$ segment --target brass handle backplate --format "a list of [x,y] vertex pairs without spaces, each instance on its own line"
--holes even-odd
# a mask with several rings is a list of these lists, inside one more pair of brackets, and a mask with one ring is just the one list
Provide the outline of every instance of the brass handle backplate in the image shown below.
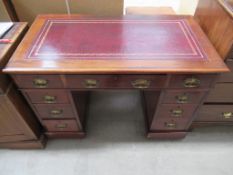
[[134,88],[143,89],[149,88],[151,83],[149,80],[141,79],[137,79],[139,80],[136,80],[131,83]]
[[186,78],[184,81],[184,87],[189,88],[196,88],[200,86],[201,81],[198,79],[193,77],[191,78]]
[[48,84],[48,80],[44,79],[36,78],[38,79],[34,79],[33,82],[34,86],[38,88],[46,88]]
[[183,104],[188,103],[189,98],[188,97],[186,94],[182,94],[184,95],[180,95],[176,96],[176,100],[178,104],[179,103]]
[[97,88],[98,86],[98,81],[93,79],[88,79],[84,81],[84,84],[85,88]]
[[50,113],[52,116],[55,116],[63,114],[63,110],[61,109],[54,109],[56,110],[51,110]]
[[55,96],[51,96],[47,95],[45,96],[44,97],[44,101],[47,103],[55,103],[56,101],[56,97]]
[[173,109],[169,112],[171,112],[171,116],[174,117],[182,117],[183,113],[183,110],[181,109]]
[[56,128],[63,129],[68,127],[68,124],[64,123],[60,124],[58,124],[57,123]]
[[224,118],[225,119],[229,119],[233,118],[233,112],[223,112],[222,114]]
[[165,127],[169,129],[175,129],[176,127],[176,123],[165,123]]

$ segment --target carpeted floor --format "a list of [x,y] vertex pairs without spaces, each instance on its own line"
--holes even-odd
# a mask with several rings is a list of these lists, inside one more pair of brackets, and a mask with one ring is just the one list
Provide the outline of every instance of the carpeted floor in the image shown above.
[[0,175],[203,175],[232,175],[233,169],[232,163],[233,161],[233,127],[217,127],[196,129],[183,140],[175,141],[165,141],[147,140],[144,136],[144,127],[142,111],[140,107],[140,100],[137,92],[127,91],[123,92],[97,92],[92,95],[87,129],[88,129],[87,137],[82,140],[53,140],[49,141],[45,150],[0,150]]

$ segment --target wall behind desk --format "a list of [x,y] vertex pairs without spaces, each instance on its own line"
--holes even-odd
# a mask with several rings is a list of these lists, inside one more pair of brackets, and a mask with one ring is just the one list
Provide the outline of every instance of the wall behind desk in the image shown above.
[[10,21],[10,18],[3,3],[3,1],[0,1],[0,22],[3,21]]
[[[21,21],[26,21],[30,23],[33,21],[37,14],[66,14],[67,10],[65,0],[12,0],[13,3],[20,20]],[[123,0],[68,0],[70,5],[70,9],[72,14],[78,13],[81,14],[88,14],[102,16],[118,16],[123,14]]]
[[174,11],[178,14],[193,15],[195,11],[198,1],[199,0],[124,0],[124,8],[131,7],[158,7],[165,6],[172,7]]

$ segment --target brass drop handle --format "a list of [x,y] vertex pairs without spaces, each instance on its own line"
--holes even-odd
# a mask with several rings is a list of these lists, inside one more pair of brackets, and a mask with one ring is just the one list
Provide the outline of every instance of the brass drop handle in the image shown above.
[[233,118],[233,112],[223,112],[222,114],[224,118],[225,119],[229,119]]
[[176,99],[177,103],[182,103],[180,104],[188,103],[189,98],[188,97],[186,94],[182,94],[184,95],[180,95],[176,96]]
[[200,86],[201,81],[198,79],[193,77],[191,78],[186,78],[184,81],[184,87],[187,88],[196,88]]
[[134,88],[143,89],[149,88],[151,83],[149,80],[141,79],[137,79],[139,80],[136,80],[131,83]]
[[64,123],[60,124],[58,124],[57,123],[56,128],[61,129],[67,128],[68,126],[68,124]]
[[34,86],[37,88],[46,88],[48,84],[48,80],[44,79],[36,78],[38,79],[34,79],[33,82]]
[[48,95],[44,96],[44,101],[47,103],[55,103],[56,101],[56,96],[51,96]]
[[176,123],[165,123],[165,127],[171,129],[175,129],[176,127]]
[[183,110],[181,109],[172,109],[171,112],[171,116],[174,117],[181,117],[183,113]]
[[53,117],[54,116],[60,115],[64,112],[63,111],[62,109],[54,109],[56,110],[51,110],[50,113]]
[[84,84],[85,88],[97,88],[98,86],[98,81],[93,79],[88,79],[84,81]]

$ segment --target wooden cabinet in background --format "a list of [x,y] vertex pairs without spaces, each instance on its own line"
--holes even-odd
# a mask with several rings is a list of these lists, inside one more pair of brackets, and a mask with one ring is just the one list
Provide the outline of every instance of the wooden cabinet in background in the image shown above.
[[193,127],[197,126],[220,125],[233,125],[233,0],[200,0],[195,14],[195,18],[199,23],[203,30],[206,34],[222,58],[227,64],[231,71],[227,73],[223,73],[217,78],[216,83],[214,87],[210,92],[205,101],[205,102],[193,124]]
[[45,139],[41,132],[41,128],[37,120],[21,94],[14,85],[11,80],[8,76],[2,73],[2,69],[8,61],[10,57],[21,40],[27,30],[27,23],[14,23],[13,27],[3,38],[11,39],[13,43],[5,44],[1,44],[0,47],[0,148],[43,148],[45,143]]

